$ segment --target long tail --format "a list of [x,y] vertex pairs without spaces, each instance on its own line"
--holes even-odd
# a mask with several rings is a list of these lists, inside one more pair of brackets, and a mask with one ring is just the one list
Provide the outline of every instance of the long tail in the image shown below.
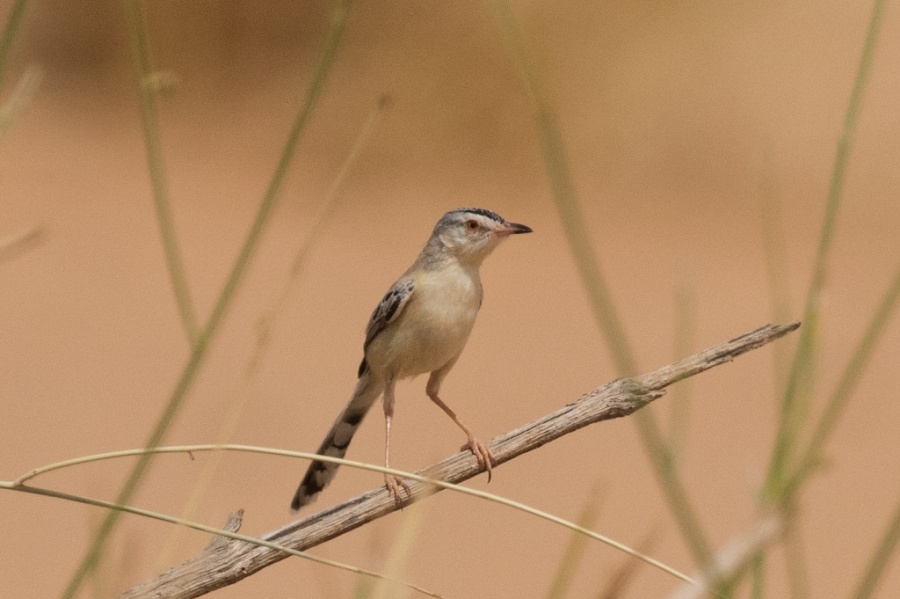
[[[342,458],[345,454],[352,438],[368,411],[383,391],[383,387],[367,369],[359,379],[353,396],[343,411],[338,417],[316,453],[328,456]],[[338,468],[337,464],[318,461],[312,461],[297,490],[291,504],[291,510],[295,512],[302,507],[315,501],[318,495],[333,479]]]

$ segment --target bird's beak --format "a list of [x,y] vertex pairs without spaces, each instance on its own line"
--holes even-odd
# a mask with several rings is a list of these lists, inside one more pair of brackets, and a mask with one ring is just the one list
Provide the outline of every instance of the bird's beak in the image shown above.
[[506,223],[504,227],[498,230],[499,233],[503,235],[521,234],[533,232],[531,228],[525,225],[517,223]]

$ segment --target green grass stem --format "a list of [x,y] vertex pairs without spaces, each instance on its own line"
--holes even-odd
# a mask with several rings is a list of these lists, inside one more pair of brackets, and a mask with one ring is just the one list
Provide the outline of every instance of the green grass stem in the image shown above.
[[[326,227],[328,217],[333,212],[339,192],[346,177],[374,132],[379,121],[389,106],[389,102],[383,97],[372,110],[322,201],[307,224],[308,233],[304,238],[296,254],[287,278],[269,310],[259,319],[255,346],[244,368],[241,379],[223,408],[223,417],[215,438],[218,443],[227,443],[240,422],[255,378],[264,364],[271,337],[278,320],[289,301],[292,291],[299,281],[313,247]],[[223,455],[215,453],[213,458],[207,461],[196,477],[194,486],[182,510],[182,517],[191,518],[210,483]],[[173,530],[157,560],[161,568],[177,545],[185,529],[178,528]]]
[[[769,296],[773,322],[788,322],[792,320],[791,299],[787,244],[781,207],[773,184],[764,180],[761,193],[761,224],[765,262],[768,280]],[[776,390],[781,390],[785,388],[790,360],[790,344],[778,344],[772,351]]]
[[791,496],[799,489],[813,471],[821,464],[824,447],[834,431],[847,404],[871,360],[872,353],[886,329],[900,298],[900,269],[898,269],[891,284],[884,294],[875,313],[857,345],[834,390],[830,397],[799,463],[798,467],[794,470],[785,486],[785,493]]
[[[206,354],[208,348],[233,300],[237,287],[247,268],[267,222],[296,149],[297,144],[319,96],[331,67],[345,23],[346,16],[351,0],[338,0],[332,12],[329,27],[322,46],[321,53],[305,98],[291,129],[275,171],[244,243],[207,323],[200,333],[168,402],[146,443],[147,448],[159,446],[181,406]],[[120,512],[110,511],[96,531],[89,547],[63,593],[63,598],[72,599],[89,573],[95,568],[101,557],[106,541],[117,523]],[[115,504],[127,504],[134,494],[151,461],[151,454],[144,454],[137,461],[118,494]]]
[[823,223],[811,282],[805,303],[803,323],[797,350],[789,373],[787,386],[782,401],[778,430],[763,493],[763,503],[777,503],[781,501],[785,474],[789,466],[802,423],[799,417],[808,412],[808,396],[802,392],[811,376],[817,343],[818,325],[822,292],[825,286],[829,253],[831,248],[853,139],[876,47],[885,4],[885,0],[874,0],[872,12],[839,139],[826,202]]
[[163,160],[156,99],[157,87],[151,83],[153,72],[145,15],[142,9],[144,3],[140,0],[126,0],[124,4],[134,70],[138,85],[138,94],[142,128],[155,208],[171,284],[183,326],[190,344],[194,345],[199,334],[199,327],[191,298],[185,269],[172,214],[165,164]]
[[791,519],[789,526],[785,530],[783,542],[785,553],[785,562],[788,587],[790,591],[789,596],[793,599],[810,599],[810,587],[808,571],[808,562],[803,541],[803,520],[795,517]]
[[[629,557],[610,575],[605,576],[600,590],[596,595],[596,599],[617,599],[625,595],[626,589],[628,585],[636,576],[640,565],[640,561]],[[658,535],[656,531],[651,531],[645,536],[637,546],[637,550],[642,553],[649,553]]]
[[[557,570],[545,595],[546,599],[561,599],[565,597],[573,581],[578,568],[583,558],[587,544],[587,537],[573,531],[558,565]],[[595,485],[589,494],[576,521],[577,526],[593,530],[599,514],[601,502],[601,496],[599,485]]]
[[751,593],[751,599],[764,599],[765,595],[765,588],[766,572],[765,565],[766,555],[762,552],[758,552],[753,558],[751,562],[751,574],[752,578]]
[[[620,376],[634,375],[638,370],[637,362],[628,341],[601,269],[575,190],[566,156],[565,147],[553,110],[545,98],[528,52],[526,44],[508,4],[505,0],[490,0],[489,4],[498,27],[534,111],[543,155],[560,219],[595,318],[609,347]],[[696,513],[689,500],[687,492],[677,472],[671,465],[663,435],[649,410],[642,410],[633,415],[639,433],[674,516],[698,564],[706,563],[712,554],[711,549]]]
[[859,583],[852,597],[854,599],[869,599],[875,592],[886,567],[894,554],[900,541],[900,502],[898,502],[888,526],[871,559],[865,570]]
[[0,41],[0,89],[2,89],[8,63],[9,52],[17,33],[20,29],[21,22],[27,5],[27,0],[16,0],[15,4],[11,7]]

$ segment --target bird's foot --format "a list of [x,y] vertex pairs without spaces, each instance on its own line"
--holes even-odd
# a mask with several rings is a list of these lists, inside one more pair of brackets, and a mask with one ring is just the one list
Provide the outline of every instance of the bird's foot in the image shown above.
[[384,475],[385,486],[390,496],[394,498],[396,504],[399,506],[402,502],[404,498],[401,494],[401,488],[408,500],[411,496],[411,489],[407,483],[402,478],[387,474]]
[[474,436],[470,436],[467,443],[461,447],[461,451],[468,449],[474,454],[480,466],[486,470],[488,475],[488,482],[491,482],[492,473],[492,469],[496,464],[496,460],[486,445]]

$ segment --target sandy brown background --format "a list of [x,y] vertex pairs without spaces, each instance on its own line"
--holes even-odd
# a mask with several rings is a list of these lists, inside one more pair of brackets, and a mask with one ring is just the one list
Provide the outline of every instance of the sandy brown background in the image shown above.
[[[276,298],[311,217],[380,94],[391,93],[395,102],[350,173],[305,272],[280,319],[233,441],[312,451],[351,391],[367,316],[386,287],[408,266],[442,212],[463,205],[485,206],[536,231],[509,241],[484,265],[485,304],[464,356],[445,384],[444,397],[483,437],[492,437],[568,402],[617,375],[591,315],[556,215],[529,108],[487,8],[481,3],[360,2],[352,10],[334,70],[300,147],[265,239],[168,443],[212,442],[254,347],[256,322]],[[793,316],[802,311],[837,140],[869,16],[867,2],[534,2],[514,7],[558,115],[590,232],[644,370],[672,361],[676,294],[687,289],[695,297],[697,350],[772,320],[760,223],[764,197],[782,207]],[[123,15],[118,2],[35,2],[26,15],[2,92],[6,95],[28,64],[43,68],[42,86],[0,143],[0,235],[44,226],[46,243],[0,266],[0,479],[55,460],[142,445],[186,360],[188,348],[171,292],[153,209]],[[194,300],[205,320],[265,189],[312,70],[327,19],[328,3],[155,1],[149,14],[155,62],[180,82],[160,104],[161,132],[175,215]],[[848,171],[823,316],[815,405],[820,408],[900,260],[900,42],[900,11],[888,7]],[[894,318],[830,447],[830,467],[811,483],[800,501],[811,597],[848,597],[900,493],[897,362],[900,325]],[[688,572],[694,566],[674,526],[630,421],[593,426],[500,468],[489,488],[482,476],[472,484],[572,519],[598,484],[603,506],[597,530],[633,546],[654,532],[653,556]],[[724,543],[750,522],[775,430],[774,346],[695,379],[684,477],[713,542]],[[542,597],[570,535],[566,531],[518,513],[445,492],[414,509],[425,512],[405,577],[447,597]],[[7,491],[0,496],[0,584],[7,597],[52,597],[59,593],[80,558],[99,510]],[[304,463],[282,458],[228,454],[194,518],[218,526],[238,506],[246,509],[244,533],[259,534],[289,522],[288,505]],[[105,596],[198,552],[209,539],[189,532],[160,563],[170,526],[127,516],[114,539],[97,594]],[[399,387],[395,453],[397,466],[413,469],[444,457],[459,447],[460,432],[424,398],[422,378]],[[357,581],[352,575],[290,559],[216,595],[220,597],[349,597]],[[178,514],[208,456],[159,458],[134,503]],[[411,508],[316,550],[324,556],[379,570]],[[83,466],[39,479],[48,487],[112,499],[130,461]],[[571,596],[590,596],[625,559],[610,548],[591,544]],[[344,470],[318,504],[322,508],[379,483],[378,475]],[[377,412],[362,429],[348,457],[379,462],[383,431]],[[626,596],[663,597],[676,581],[644,566]],[[770,597],[786,594],[783,560],[776,551],[770,569]],[[895,559],[880,589],[880,597],[900,596],[900,566]],[[652,407],[662,422],[669,410],[665,400]]]

